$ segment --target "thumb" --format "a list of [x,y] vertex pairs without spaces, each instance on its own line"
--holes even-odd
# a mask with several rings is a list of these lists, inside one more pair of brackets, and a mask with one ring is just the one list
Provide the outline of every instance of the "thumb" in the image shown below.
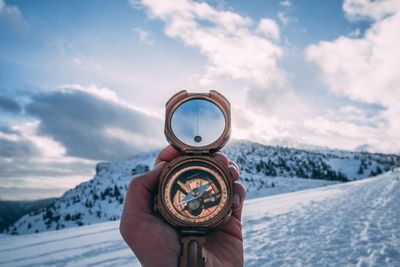
[[153,200],[158,188],[159,177],[164,167],[166,166],[167,162],[163,161],[158,164],[150,171],[142,175],[132,179],[129,185],[126,196],[125,200],[125,204],[130,210],[134,211],[151,212],[152,210]]
[[156,193],[157,187],[158,187],[159,177],[163,169],[167,164],[167,162],[163,161],[161,161],[150,171],[134,179],[133,179],[131,183],[135,183],[135,185],[140,186],[144,188],[148,191],[152,193]]

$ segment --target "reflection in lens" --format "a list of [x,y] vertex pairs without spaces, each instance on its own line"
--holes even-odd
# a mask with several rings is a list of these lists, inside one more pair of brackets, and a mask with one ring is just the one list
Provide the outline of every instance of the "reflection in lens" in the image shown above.
[[222,134],[225,128],[225,118],[220,108],[210,101],[202,99],[194,99],[183,103],[177,108],[172,116],[171,123],[172,130],[175,136],[182,142],[188,145],[198,147],[208,145],[216,141]]

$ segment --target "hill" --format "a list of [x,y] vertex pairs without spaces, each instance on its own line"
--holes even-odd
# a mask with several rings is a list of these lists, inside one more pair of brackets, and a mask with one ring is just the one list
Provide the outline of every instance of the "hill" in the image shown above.
[[[233,141],[224,150],[231,159],[238,163],[241,169],[241,181],[246,187],[248,191],[248,198],[272,195],[329,185],[346,181],[360,179],[376,175],[400,165],[400,156],[368,153],[362,152],[352,152],[329,150],[305,150],[261,145],[253,142]],[[91,180],[83,183],[65,193],[62,197],[46,208],[26,215],[5,231],[10,234],[21,234],[34,233],[92,224],[100,222],[118,220],[121,214],[123,201],[127,186],[132,177],[148,170],[152,164],[157,153],[155,151],[129,160],[106,163],[99,163],[96,168],[96,176]]]
[[[369,179],[274,196],[249,200],[245,202],[243,227],[245,243],[245,266],[400,266],[400,254],[398,249],[400,245],[400,211],[398,204],[400,197],[400,170]],[[115,221],[82,227],[23,236],[0,236],[0,266],[92,266],[140,266],[137,260],[123,241],[118,230],[119,221]]]
[[55,202],[56,198],[50,198],[48,199],[43,199],[31,201],[20,201],[0,200],[0,232],[8,227],[13,224],[24,215],[39,210],[48,206]]

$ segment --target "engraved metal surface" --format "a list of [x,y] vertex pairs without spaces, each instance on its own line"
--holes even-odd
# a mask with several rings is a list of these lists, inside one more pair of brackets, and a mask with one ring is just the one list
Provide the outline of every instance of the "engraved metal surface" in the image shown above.
[[[227,193],[227,186],[220,174],[211,169],[201,166],[187,166],[173,174],[166,184],[164,193],[166,206],[170,213],[180,220],[195,223],[205,222],[212,219],[219,214],[227,203],[228,194]],[[189,197],[189,201],[183,201],[185,197]]]

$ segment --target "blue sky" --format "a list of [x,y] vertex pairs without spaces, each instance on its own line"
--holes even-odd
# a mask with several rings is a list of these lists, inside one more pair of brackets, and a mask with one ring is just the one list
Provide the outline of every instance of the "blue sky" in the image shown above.
[[35,198],[59,195],[67,189],[91,177],[95,163],[99,161],[123,159],[167,144],[162,131],[164,104],[175,91],[184,89],[203,92],[216,88],[232,102],[233,138],[254,140],[262,143],[294,146],[311,145],[351,150],[358,149],[381,152],[398,153],[400,149],[397,139],[400,133],[400,126],[397,119],[400,114],[400,77],[396,70],[400,68],[399,41],[395,38],[399,33],[399,4],[396,0],[294,1],[193,1],[185,0],[163,1],[24,1],[0,0],[0,197],[7,199]]

